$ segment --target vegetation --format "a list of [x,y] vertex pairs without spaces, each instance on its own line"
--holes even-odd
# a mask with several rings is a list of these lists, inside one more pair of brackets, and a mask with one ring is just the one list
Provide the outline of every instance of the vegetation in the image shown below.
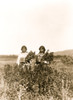
[[69,65],[73,64],[73,57],[69,56],[63,56],[61,59],[61,60],[64,64],[68,65],[71,64]]
[[[72,74],[65,72],[65,71],[61,69],[60,71],[55,68],[57,65],[52,62],[54,62],[53,59],[54,58],[53,54],[48,54],[47,56],[47,52],[43,57],[43,63],[42,61],[38,64],[36,63],[37,55],[36,57],[35,53],[31,52],[27,55],[26,59],[26,63],[23,67],[22,65],[19,66],[15,64],[13,65],[8,65],[10,64],[5,65],[4,70],[4,74],[5,72],[4,77],[6,84],[7,82],[7,87],[8,87],[6,91],[7,96],[7,100],[38,100],[36,99],[41,100],[50,100],[48,99],[53,98],[53,100],[62,100],[64,97],[64,95],[69,96],[67,95],[72,96],[73,92],[73,83],[70,76]],[[49,61],[50,61],[50,64],[44,63],[44,60]],[[64,62],[63,61],[64,57],[63,59],[61,56],[61,62],[66,63]],[[32,64],[33,62],[31,61],[35,60],[34,63],[34,64]],[[65,95],[64,93],[65,91]]]

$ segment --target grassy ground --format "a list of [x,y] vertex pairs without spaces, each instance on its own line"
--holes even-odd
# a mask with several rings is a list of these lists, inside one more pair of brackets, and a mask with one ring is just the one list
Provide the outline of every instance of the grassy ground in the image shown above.
[[4,73],[4,67],[6,64],[10,64],[11,65],[15,63],[16,62],[16,58],[11,57],[13,58],[9,57],[11,58],[4,56],[6,57],[2,57],[2,59],[0,55],[0,100],[7,100],[5,97],[5,87],[3,75]]
[[[12,64],[16,63],[17,56],[16,58],[14,55],[14,58],[10,56],[5,56],[1,58],[0,56],[0,77],[1,75],[0,80],[0,100],[6,100],[5,96],[4,98],[5,94],[4,95],[5,88],[3,79],[3,75],[4,69],[3,71],[4,65],[8,64],[12,65]],[[67,65],[63,63],[62,62],[60,59],[56,59],[51,65],[52,67],[59,71],[63,71],[67,73],[68,73],[72,74],[70,76],[73,82],[73,64]],[[72,99],[71,98],[71,100],[72,100]]]

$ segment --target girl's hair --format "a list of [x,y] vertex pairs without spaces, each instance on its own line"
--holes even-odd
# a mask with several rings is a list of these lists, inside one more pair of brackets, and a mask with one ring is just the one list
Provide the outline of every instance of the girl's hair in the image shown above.
[[42,49],[45,51],[46,50],[44,46],[40,46],[39,49],[39,50]]
[[22,46],[21,49],[21,51],[24,47],[25,48],[27,52],[27,47],[26,46]]

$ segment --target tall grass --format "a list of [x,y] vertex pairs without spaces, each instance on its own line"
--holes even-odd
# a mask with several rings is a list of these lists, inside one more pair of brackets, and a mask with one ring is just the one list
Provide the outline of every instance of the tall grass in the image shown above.
[[[14,65],[6,64],[4,67],[4,77],[5,81],[7,84],[7,88],[6,92],[7,96],[7,100],[66,100],[67,95],[68,96],[72,96],[73,92],[73,84],[72,80],[70,76],[71,76],[70,72],[67,73],[64,69],[63,67],[62,65],[63,65],[64,62],[60,61],[62,62],[56,62],[55,64],[54,60],[50,65],[46,64],[43,62],[41,61],[38,65],[35,60],[36,60],[34,54],[33,55],[33,56],[30,56],[30,59],[28,59],[29,57],[28,55],[26,62],[28,62],[28,60],[31,60],[32,57],[34,58],[33,64],[31,61],[31,64],[25,64],[24,66],[22,65],[19,66],[15,64]],[[62,70],[58,70],[56,69],[57,65],[58,64],[58,67],[61,66],[62,66]],[[60,64],[61,63],[62,63],[61,65]]]

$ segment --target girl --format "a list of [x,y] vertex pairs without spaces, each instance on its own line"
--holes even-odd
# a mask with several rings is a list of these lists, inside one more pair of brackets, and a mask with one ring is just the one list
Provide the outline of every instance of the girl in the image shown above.
[[17,62],[18,65],[23,64],[25,63],[25,59],[28,54],[27,49],[27,47],[26,46],[22,46],[21,48],[21,52],[18,57]]
[[39,52],[37,56],[38,56],[38,62],[41,62],[43,55],[44,57],[45,51],[46,50],[44,46],[40,46],[39,48]]

